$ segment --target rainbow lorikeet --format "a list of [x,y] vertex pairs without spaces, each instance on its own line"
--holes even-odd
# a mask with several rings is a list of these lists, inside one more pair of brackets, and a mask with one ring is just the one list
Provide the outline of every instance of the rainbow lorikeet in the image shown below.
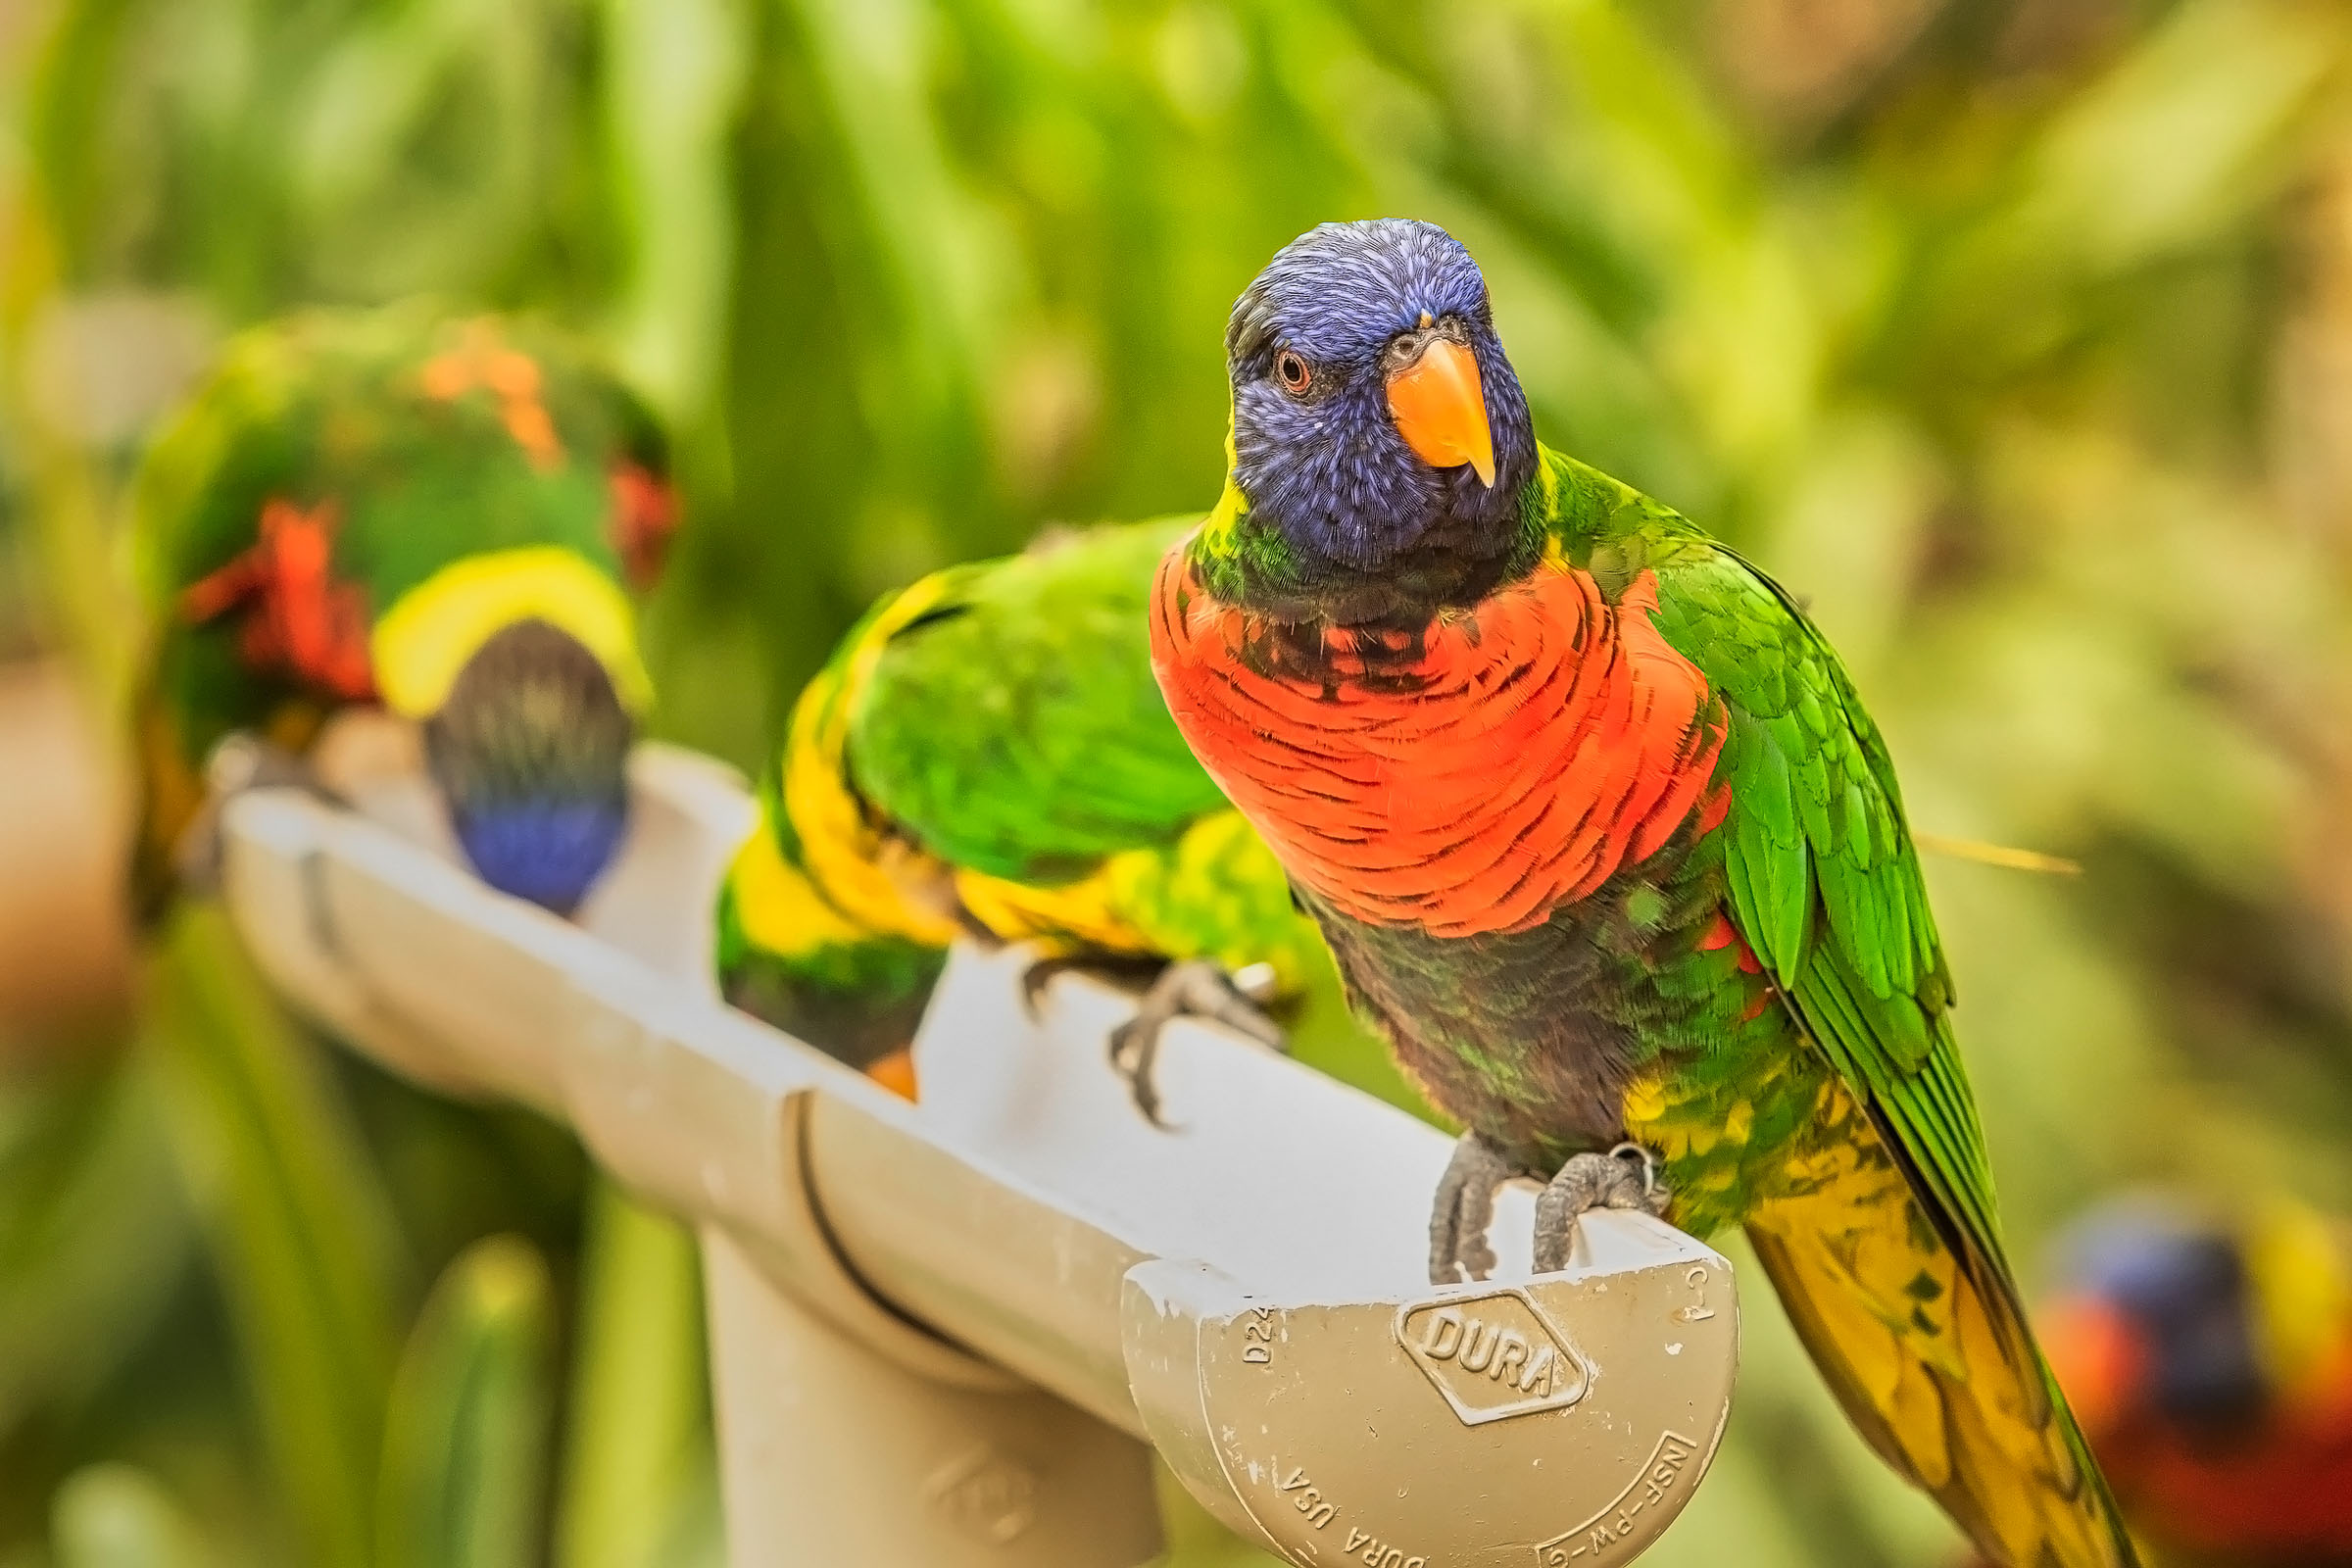
[[2041,1316],[2052,1362],[2135,1531],[2168,1554],[2268,1568],[2352,1562],[2352,1275],[2341,1237],[2320,1215],[2277,1201],[2231,1216],[2203,1217],[2182,1206],[2145,1199],[2110,1205],[2076,1225],[2062,1244],[2064,1292]]
[[157,914],[178,883],[192,825],[209,824],[207,762],[231,736],[270,759],[299,758],[332,713],[374,706],[416,725],[423,762],[463,853],[490,885],[567,914],[612,857],[626,826],[625,758],[651,691],[639,651],[631,591],[655,574],[675,512],[658,427],[622,385],[574,345],[535,325],[410,306],[297,315],[241,333],[146,455],[134,494],[152,633],[135,710],[144,808],[134,870],[141,907]]
[[717,907],[719,982],[729,1001],[910,1091],[902,1054],[956,936],[1035,942],[1047,956],[1033,977],[1069,965],[1157,972],[1137,1018],[1114,1036],[1111,1049],[1148,1115],[1154,1110],[1150,1062],[1159,1028],[1180,1012],[1213,1017],[1275,1044],[1281,1035],[1230,977],[1263,964],[1268,997],[1296,990],[1320,939],[1292,903],[1281,866],[1225,801],[1179,736],[1151,674],[1145,614],[1157,560],[1193,517],[1058,534],[1018,556],[946,568],[880,602],[857,625],[798,701],[785,743],[760,785],[762,820],[734,860]]
[[1356,1005],[1433,1101],[1467,1127],[1435,1203],[1432,1277],[1483,1276],[1494,1188],[1521,1173],[1549,1183],[1538,1206],[1539,1266],[1563,1262],[1577,1212],[1599,1203],[1663,1209],[1698,1235],[1740,1222],[1824,1375],[1868,1440],[2000,1562],[2080,1568],[2133,1560],[2095,1465],[2035,1347],[2002,1248],[1976,1110],[1949,1022],[1951,989],[1886,747],[1838,659],[1788,592],[1668,508],[1538,443],[1476,264],[1445,230],[1419,221],[1325,224],[1284,248],[1238,301],[1226,339],[1233,413],[1227,488],[1208,520],[1165,557],[1152,612],[1153,664],[1179,726],[1226,793],[1266,838],[1324,931]]

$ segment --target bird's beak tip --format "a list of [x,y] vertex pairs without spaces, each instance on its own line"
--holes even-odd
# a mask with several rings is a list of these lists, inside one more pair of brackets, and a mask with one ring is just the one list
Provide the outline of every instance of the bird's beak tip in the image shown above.
[[1470,466],[1484,485],[1492,489],[1495,474],[1492,430],[1484,401],[1483,384],[1476,358],[1469,349],[1448,338],[1431,340],[1416,361],[1388,376],[1387,395],[1399,435],[1416,455],[1435,468]]

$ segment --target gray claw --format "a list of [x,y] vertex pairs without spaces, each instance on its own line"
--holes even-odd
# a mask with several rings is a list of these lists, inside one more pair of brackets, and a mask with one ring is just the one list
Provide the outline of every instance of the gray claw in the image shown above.
[[1637,1209],[1662,1218],[1671,1201],[1671,1191],[1658,1179],[1656,1156],[1636,1145],[1624,1143],[1606,1154],[1587,1152],[1570,1157],[1537,1200],[1533,1258],[1538,1272],[1551,1272],[1566,1267],[1581,1214],[1599,1208]]
[[1111,1064],[1128,1082],[1137,1109],[1155,1126],[1164,1126],[1152,1074],[1161,1033],[1177,1017],[1195,1017],[1220,1024],[1279,1052],[1287,1045],[1282,1029],[1214,961],[1199,959],[1169,964],[1148,989],[1135,1014],[1112,1031],[1109,1044]]
[[[1038,958],[1023,969],[1020,979],[1021,992],[1025,1011],[1032,1022],[1042,1022],[1040,1004],[1053,981],[1062,973],[1086,970],[1091,966],[1085,956],[1056,955]],[[999,942],[992,934],[985,940],[992,946]]]
[[1495,1192],[1519,1172],[1498,1144],[1482,1133],[1465,1131],[1456,1145],[1434,1200],[1430,1230],[1430,1279],[1435,1286],[1486,1279],[1497,1261],[1488,1237],[1494,1215]]

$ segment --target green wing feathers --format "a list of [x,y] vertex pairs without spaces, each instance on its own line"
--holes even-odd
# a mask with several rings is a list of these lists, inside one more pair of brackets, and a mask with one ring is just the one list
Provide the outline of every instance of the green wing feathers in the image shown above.
[[851,725],[851,764],[858,789],[907,835],[956,866],[992,877],[1043,883],[1084,876],[1109,855],[1173,842],[1191,822],[1226,804],[1176,729],[1149,668],[1147,603],[1158,558],[1194,519],[1186,517],[1060,536],[980,570],[958,570],[922,614],[896,632],[857,699]]
[[1888,1461],[1915,1478],[2007,1561],[2088,1566],[2132,1561],[2132,1549],[2083,1441],[2035,1348],[2002,1247],[1981,1128],[1948,1017],[1952,990],[1886,750],[1840,662],[1790,597],[1754,567],[1694,532],[1659,552],[1659,631],[1708,677],[1730,719],[1717,779],[1730,788],[1725,865],[1733,920],[1836,1075],[1821,1117],[1848,1123],[1835,1150],[1802,1156],[1842,1160],[1792,1183],[1799,1196],[1764,1205],[1749,1223],[1758,1250],[1810,1348],[1849,1411]]

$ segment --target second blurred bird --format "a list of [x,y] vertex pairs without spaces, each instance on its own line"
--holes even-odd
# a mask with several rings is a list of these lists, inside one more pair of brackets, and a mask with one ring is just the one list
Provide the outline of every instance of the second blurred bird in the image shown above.
[[[143,804],[136,874],[142,909],[159,913],[188,863],[207,859],[210,794],[263,777],[301,778],[301,761],[337,711],[379,706],[408,726],[458,845],[486,882],[561,913],[571,912],[614,854],[626,828],[625,756],[650,699],[630,592],[654,576],[675,517],[662,440],[642,407],[585,352],[530,323],[446,315],[417,302],[375,312],[313,312],[255,328],[236,340],[146,460],[137,490],[139,539],[154,631],[135,716]],[[235,744],[208,790],[207,761],[233,735]]]
[[2077,1223],[2060,1243],[2063,1294],[2039,1315],[2050,1359],[2133,1527],[2170,1562],[2301,1568],[2352,1563],[2352,1259],[2340,1229],[2309,1209],[2278,1199],[2217,1214],[2174,1198],[2150,1195],[2109,1201]]

